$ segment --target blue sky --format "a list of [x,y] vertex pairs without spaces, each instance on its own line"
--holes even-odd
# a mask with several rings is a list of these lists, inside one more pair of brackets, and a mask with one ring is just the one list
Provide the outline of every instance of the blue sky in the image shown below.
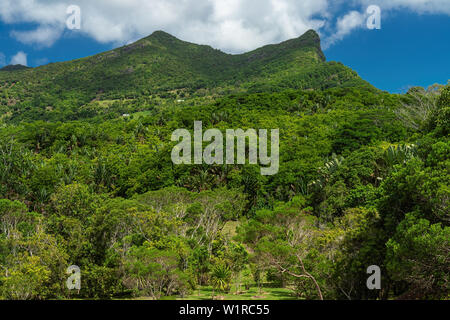
[[417,85],[426,87],[435,83],[446,84],[450,77],[450,17],[446,15],[420,15],[410,12],[403,12],[399,11],[394,13],[387,19],[382,20],[382,30],[357,30],[325,51],[328,60],[339,61],[355,70],[365,79],[378,88],[392,92],[399,93],[405,92],[409,87]]
[[[181,3],[177,0],[135,0],[127,2],[100,0],[72,0],[80,9],[80,30],[67,30],[66,21],[69,16],[67,9],[71,3],[53,0],[3,0],[0,9],[0,66],[12,63],[24,63],[33,67],[52,62],[66,61],[99,53],[134,41],[150,34],[156,30],[164,30],[184,40],[209,45],[230,53],[245,52],[266,44],[278,42],[299,36],[310,28],[315,29],[320,33],[327,59],[341,62],[357,71],[362,77],[380,89],[400,93],[415,85],[426,86],[436,83],[446,84],[450,77],[450,0],[348,0],[195,0],[186,0]],[[365,24],[369,16],[365,10],[374,3],[381,9],[381,30],[369,30]]]

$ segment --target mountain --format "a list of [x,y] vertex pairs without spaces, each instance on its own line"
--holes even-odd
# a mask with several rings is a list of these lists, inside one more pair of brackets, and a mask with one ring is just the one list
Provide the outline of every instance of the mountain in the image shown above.
[[256,92],[279,91],[287,88],[300,89],[324,89],[339,86],[363,86],[373,88],[353,71],[340,63],[327,62],[320,46],[320,39],[316,31],[310,30],[300,37],[274,45],[268,45],[244,54],[230,55],[206,45],[198,45],[180,40],[162,31],[156,31],[151,35],[132,44],[89,57],[67,62],[56,63],[12,73],[0,73],[0,111],[7,113],[17,120],[33,118],[48,119],[47,113],[57,111],[67,106],[78,109],[94,101],[112,101],[136,99],[140,97],[164,97],[171,96],[189,98],[233,92]]
[[[0,73],[0,299],[54,300],[59,299],[163,299],[211,299],[211,292],[226,299],[243,299],[257,295],[262,299],[333,299],[352,300],[449,299],[450,197],[450,123],[450,87],[412,88],[406,95],[390,94],[370,86],[353,71],[339,63],[325,61],[318,35],[312,30],[301,37],[234,56],[212,48],[182,41],[161,31],[130,45],[83,59]],[[80,290],[70,292],[63,281],[68,264],[78,264],[83,283]],[[367,284],[380,275],[376,267],[367,275],[367,266],[383,266],[383,290],[368,290]],[[251,134],[248,139],[231,138],[228,130],[241,128]],[[251,140],[257,142],[257,156],[254,164]],[[199,135],[194,122],[200,121],[203,133]],[[176,153],[184,158],[181,165],[174,157]],[[264,295],[259,289],[264,279]]]
[[0,71],[16,71],[20,70],[29,69],[29,67],[19,64],[15,65],[9,65],[2,68],[0,68]]

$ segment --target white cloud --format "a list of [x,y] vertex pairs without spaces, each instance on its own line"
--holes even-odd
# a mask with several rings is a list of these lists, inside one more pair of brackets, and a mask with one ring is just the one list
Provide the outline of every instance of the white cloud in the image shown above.
[[355,11],[351,11],[342,17],[338,18],[336,25],[336,32],[325,40],[324,45],[323,43],[324,48],[327,48],[336,42],[342,39],[349,34],[356,28],[361,28],[366,20],[366,15]]
[[36,29],[31,31],[12,31],[11,34],[12,37],[25,44],[37,44],[43,47],[51,47],[55,41],[59,39],[63,31],[59,26],[52,27],[48,26],[41,26]]
[[19,64],[22,65],[27,66],[27,54],[22,51],[20,51],[15,55],[13,56],[10,62],[11,65],[15,65]]
[[[402,9],[406,8],[419,13],[439,13],[450,14],[450,0],[354,0],[350,1],[338,0],[126,0],[80,0],[63,3],[58,0],[3,0],[0,9],[0,20],[7,23],[32,23],[38,25],[37,29],[29,31],[14,31],[10,35],[26,44],[38,44],[42,46],[50,46],[63,35],[67,17],[66,10],[71,3],[81,6],[82,30],[64,32],[79,32],[103,43],[127,44],[131,41],[148,35],[157,30],[163,30],[187,41],[207,44],[232,53],[247,51],[268,43],[273,43],[299,36],[309,29],[315,29],[327,38],[326,43],[331,44],[340,40],[357,28],[366,7],[373,4],[379,5],[383,10]],[[349,13],[342,15],[343,4],[348,8],[349,4],[353,7]]]
[[[240,52],[249,50],[271,42],[276,42],[299,36],[311,28],[320,29],[325,23],[329,0],[176,0],[80,0],[71,2],[80,6],[81,10],[82,23],[80,32],[89,36],[102,43],[112,42],[125,44],[131,40],[149,35],[156,30],[163,30],[188,41],[207,44],[231,52]],[[56,32],[65,26],[67,4],[54,0],[2,0],[0,11],[0,19],[7,23],[36,23],[40,26],[35,30],[24,32],[15,31],[10,35],[26,44],[40,44],[48,47],[61,35]]]

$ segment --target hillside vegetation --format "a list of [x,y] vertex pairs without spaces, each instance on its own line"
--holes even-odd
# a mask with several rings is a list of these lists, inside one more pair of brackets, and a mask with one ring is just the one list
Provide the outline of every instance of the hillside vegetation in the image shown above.
[[[299,38],[239,55],[229,55],[212,48],[184,42],[160,31],[133,44],[87,58],[35,68],[0,72],[0,297],[7,299],[58,299],[71,298],[192,297],[197,291],[216,296],[263,294],[265,289],[287,298],[310,299],[448,299],[450,266],[449,153],[450,85],[413,89],[401,96],[377,90],[344,65],[325,61],[317,34],[311,30]],[[174,165],[171,160],[171,132],[182,127],[192,131],[195,121],[203,121],[203,129],[280,129],[280,171],[274,176],[262,176],[257,165]],[[81,268],[81,290],[68,291],[66,269],[73,264]],[[380,266],[382,290],[368,290],[366,283],[368,266]]]
[[166,99],[170,101],[203,98],[210,101],[211,98],[239,92],[275,92],[290,88],[301,89],[324,89],[339,86],[370,86],[358,77],[356,73],[341,64],[333,62],[327,63],[320,47],[320,39],[313,30],[299,38],[290,40],[277,45],[269,45],[251,52],[239,55],[229,55],[208,46],[202,46],[182,41],[162,31],[157,31],[150,36],[130,45],[90,57],[68,62],[51,64],[37,68],[0,73],[1,103],[1,113],[6,114],[6,120],[13,122],[39,120],[51,121],[85,119],[98,115],[107,116],[116,116],[122,112],[128,112],[146,110]]

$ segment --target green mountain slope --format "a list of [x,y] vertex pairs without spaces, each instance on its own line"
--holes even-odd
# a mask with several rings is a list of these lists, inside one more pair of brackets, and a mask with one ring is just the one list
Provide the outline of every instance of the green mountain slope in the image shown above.
[[[450,254],[450,169],[450,87],[413,88],[403,96],[374,89],[344,65],[325,61],[318,36],[312,31],[302,37],[240,55],[229,55],[209,47],[186,43],[164,33],[158,32],[131,45],[88,58],[31,69],[0,73],[0,299],[218,299],[307,299],[344,300],[449,299]],[[275,175],[263,176],[260,168],[268,166],[260,156],[257,164],[174,164],[172,152],[179,141],[171,141],[174,131],[185,127],[192,135],[195,121],[202,121],[202,130],[219,129],[225,139],[228,129],[267,129],[269,133],[271,163],[280,165]],[[82,289],[70,292],[66,287],[67,267],[75,264],[81,269]],[[367,266],[382,266],[382,290],[367,289]],[[272,140],[272,129],[278,129],[279,142]],[[245,159],[251,158],[250,146],[246,143]],[[279,152],[272,152],[274,143],[279,146]],[[221,143],[219,134],[214,143]]]
[[[302,89],[323,89],[338,86],[371,86],[360,78],[354,71],[336,62],[326,62],[320,47],[320,39],[316,32],[311,30],[298,38],[286,41],[276,45],[269,45],[244,54],[235,55],[227,54],[207,46],[184,42],[162,31],[155,32],[150,36],[132,44],[90,57],[62,63],[55,63],[32,69],[0,74],[0,110],[13,120],[62,119],[54,112],[63,112],[68,108],[80,108],[94,101],[117,101],[125,99],[132,100],[142,97],[167,97],[168,93],[175,97],[190,98],[202,95],[220,95],[224,93],[244,91],[256,92],[279,91],[287,88]],[[77,118],[90,117],[88,113],[75,116]]]

